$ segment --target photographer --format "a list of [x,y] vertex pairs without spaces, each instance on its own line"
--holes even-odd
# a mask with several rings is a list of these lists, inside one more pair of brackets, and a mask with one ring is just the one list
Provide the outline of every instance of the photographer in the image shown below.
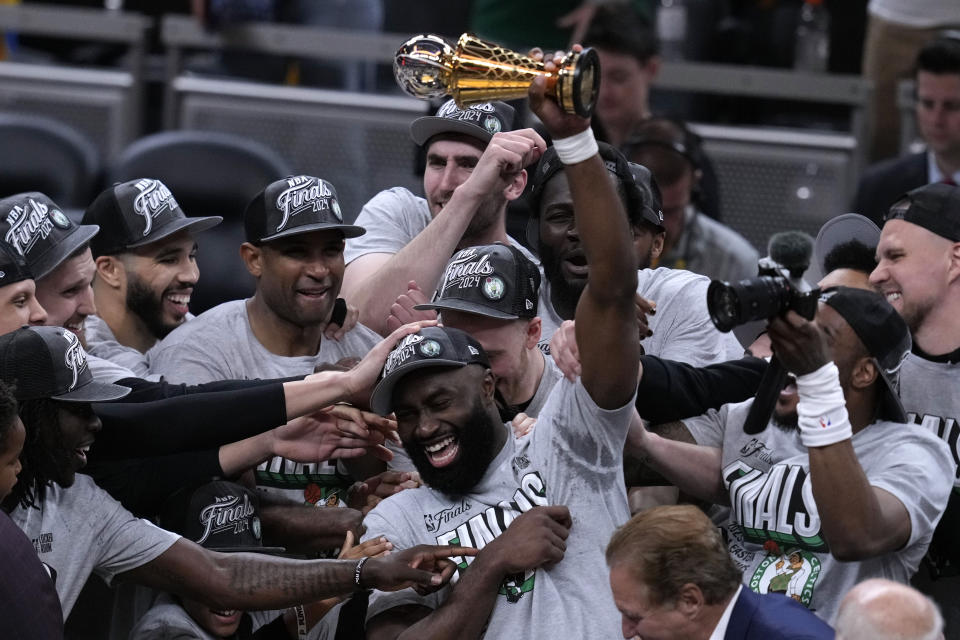
[[681,488],[696,497],[732,506],[723,530],[732,556],[743,571],[744,583],[759,593],[779,592],[797,599],[828,621],[834,617],[843,594],[863,578],[882,576],[906,582],[917,568],[947,502],[953,463],[948,450],[929,433],[908,427],[892,381],[911,345],[907,325],[887,302],[872,292],[841,287],[824,291],[814,321],[806,321],[793,311],[771,320],[769,328],[774,351],[794,378],[781,392],[767,428],[751,437],[742,428],[753,401],[729,405],[683,423],[698,445],[668,440],[635,427],[628,440],[628,449]]

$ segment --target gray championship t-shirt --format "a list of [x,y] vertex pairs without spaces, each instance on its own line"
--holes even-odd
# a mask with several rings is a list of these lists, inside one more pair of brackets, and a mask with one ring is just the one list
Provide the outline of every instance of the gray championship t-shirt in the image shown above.
[[66,620],[89,574],[95,573],[109,584],[115,576],[150,562],[170,548],[181,537],[134,516],[94,483],[89,476],[78,474],[74,485],[67,490],[55,484],[48,489],[39,509],[17,507],[10,516],[32,542],[40,560],[56,571],[55,584]]
[[[251,329],[244,299],[218,305],[176,329],[152,350],[151,368],[170,382],[194,384],[231,379],[272,379],[312,374],[317,364],[334,363],[346,357],[362,358],[382,338],[367,327],[358,324],[339,341],[322,339],[319,353],[313,356],[287,357],[271,353],[257,339]],[[258,487],[299,502],[323,506],[335,506],[341,503],[352,480],[338,471],[336,460],[302,464],[275,456],[259,466],[256,473]]]
[[133,372],[135,377],[150,380],[159,380],[160,376],[150,374],[149,356],[150,350],[145,354],[132,347],[119,343],[107,323],[97,316],[93,315],[87,317],[85,321],[85,332],[86,350],[88,354],[111,362]]
[[[647,317],[648,324],[654,335],[642,339],[641,344],[646,354],[690,364],[698,367],[743,357],[744,349],[733,334],[719,332],[710,320],[706,302],[706,293],[710,280],[706,277],[683,270],[662,268],[638,270],[638,292],[642,297],[656,302],[656,314]],[[548,353],[550,339],[563,321],[552,307],[549,283],[545,279],[540,289],[539,314],[542,319],[541,349]]]
[[[908,415],[908,420],[922,426],[947,443],[956,464],[960,464],[960,363],[938,362],[925,359],[911,352],[902,364],[899,377],[900,393],[901,400]],[[960,470],[954,480],[955,488],[960,489]]]
[[[613,603],[604,556],[605,545],[615,529],[630,517],[622,477],[623,447],[633,408],[633,401],[615,411],[597,408],[582,384],[561,380],[550,396],[533,431],[520,439],[510,437],[472,493],[460,497],[447,496],[427,487],[404,491],[381,502],[363,521],[367,528],[364,540],[383,535],[399,550],[419,544],[462,544],[481,548],[503,532],[518,515],[538,505],[567,505],[573,521],[564,559],[550,570],[538,569],[504,579],[485,633],[488,638],[508,638],[523,635],[544,638],[620,638],[620,617]],[[368,619],[393,607],[414,603],[437,609],[451,586],[424,598],[410,589],[394,593],[373,592],[368,611]],[[471,558],[458,558],[460,567],[453,581],[468,568]]]
[[885,490],[897,498],[907,510],[911,525],[910,539],[902,549],[858,562],[839,562],[830,553],[813,495],[808,454],[797,429],[787,431],[770,423],[761,434],[746,435],[742,428],[752,401],[728,405],[684,422],[698,444],[722,448],[722,476],[731,499],[730,518],[722,529],[732,558],[743,571],[744,583],[758,593],[780,592],[799,601],[829,623],[835,618],[840,602],[849,589],[867,578],[884,578],[908,584],[929,544],[935,527],[947,503],[955,466],[946,445],[927,431],[908,425],[877,421],[852,436],[852,446],[870,485]]

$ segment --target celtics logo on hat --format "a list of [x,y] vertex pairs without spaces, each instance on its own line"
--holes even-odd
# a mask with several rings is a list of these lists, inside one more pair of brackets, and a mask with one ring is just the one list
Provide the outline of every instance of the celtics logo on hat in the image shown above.
[[422,341],[419,346],[419,350],[422,355],[426,357],[435,357],[441,354],[441,345],[436,341],[431,339],[427,339]]
[[251,522],[251,528],[253,535],[255,539],[260,540],[262,536],[262,532],[260,519],[254,515]]
[[342,221],[342,215],[340,206],[337,201],[338,200],[332,199],[332,211],[338,221]]
[[501,124],[499,120],[496,116],[490,115],[485,118],[483,124],[485,129],[492,134],[500,132],[502,128]]
[[54,224],[56,226],[61,229],[66,229],[70,227],[70,221],[64,213],[57,209],[51,209],[49,213],[49,217]]
[[485,297],[491,300],[498,300],[504,297],[505,291],[505,285],[503,280],[496,276],[490,276],[484,279],[481,290]]

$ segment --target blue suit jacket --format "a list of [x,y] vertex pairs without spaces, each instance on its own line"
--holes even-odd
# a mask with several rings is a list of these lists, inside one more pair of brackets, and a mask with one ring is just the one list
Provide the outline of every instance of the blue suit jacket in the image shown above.
[[832,628],[801,604],[792,599],[780,594],[757,594],[745,586],[741,590],[731,614],[724,640],[832,640],[835,634]]

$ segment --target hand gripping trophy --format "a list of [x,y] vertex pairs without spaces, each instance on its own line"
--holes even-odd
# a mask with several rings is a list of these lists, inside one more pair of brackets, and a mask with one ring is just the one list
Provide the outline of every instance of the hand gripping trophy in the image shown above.
[[459,107],[492,100],[524,98],[532,81],[538,76],[547,76],[547,88],[564,111],[586,117],[591,115],[596,101],[600,80],[599,57],[591,48],[570,52],[563,58],[556,72],[545,71],[544,63],[468,34],[462,34],[454,48],[441,37],[434,35],[418,35],[405,42],[397,52],[394,61],[394,74],[401,88],[413,97],[427,99],[450,95]]

